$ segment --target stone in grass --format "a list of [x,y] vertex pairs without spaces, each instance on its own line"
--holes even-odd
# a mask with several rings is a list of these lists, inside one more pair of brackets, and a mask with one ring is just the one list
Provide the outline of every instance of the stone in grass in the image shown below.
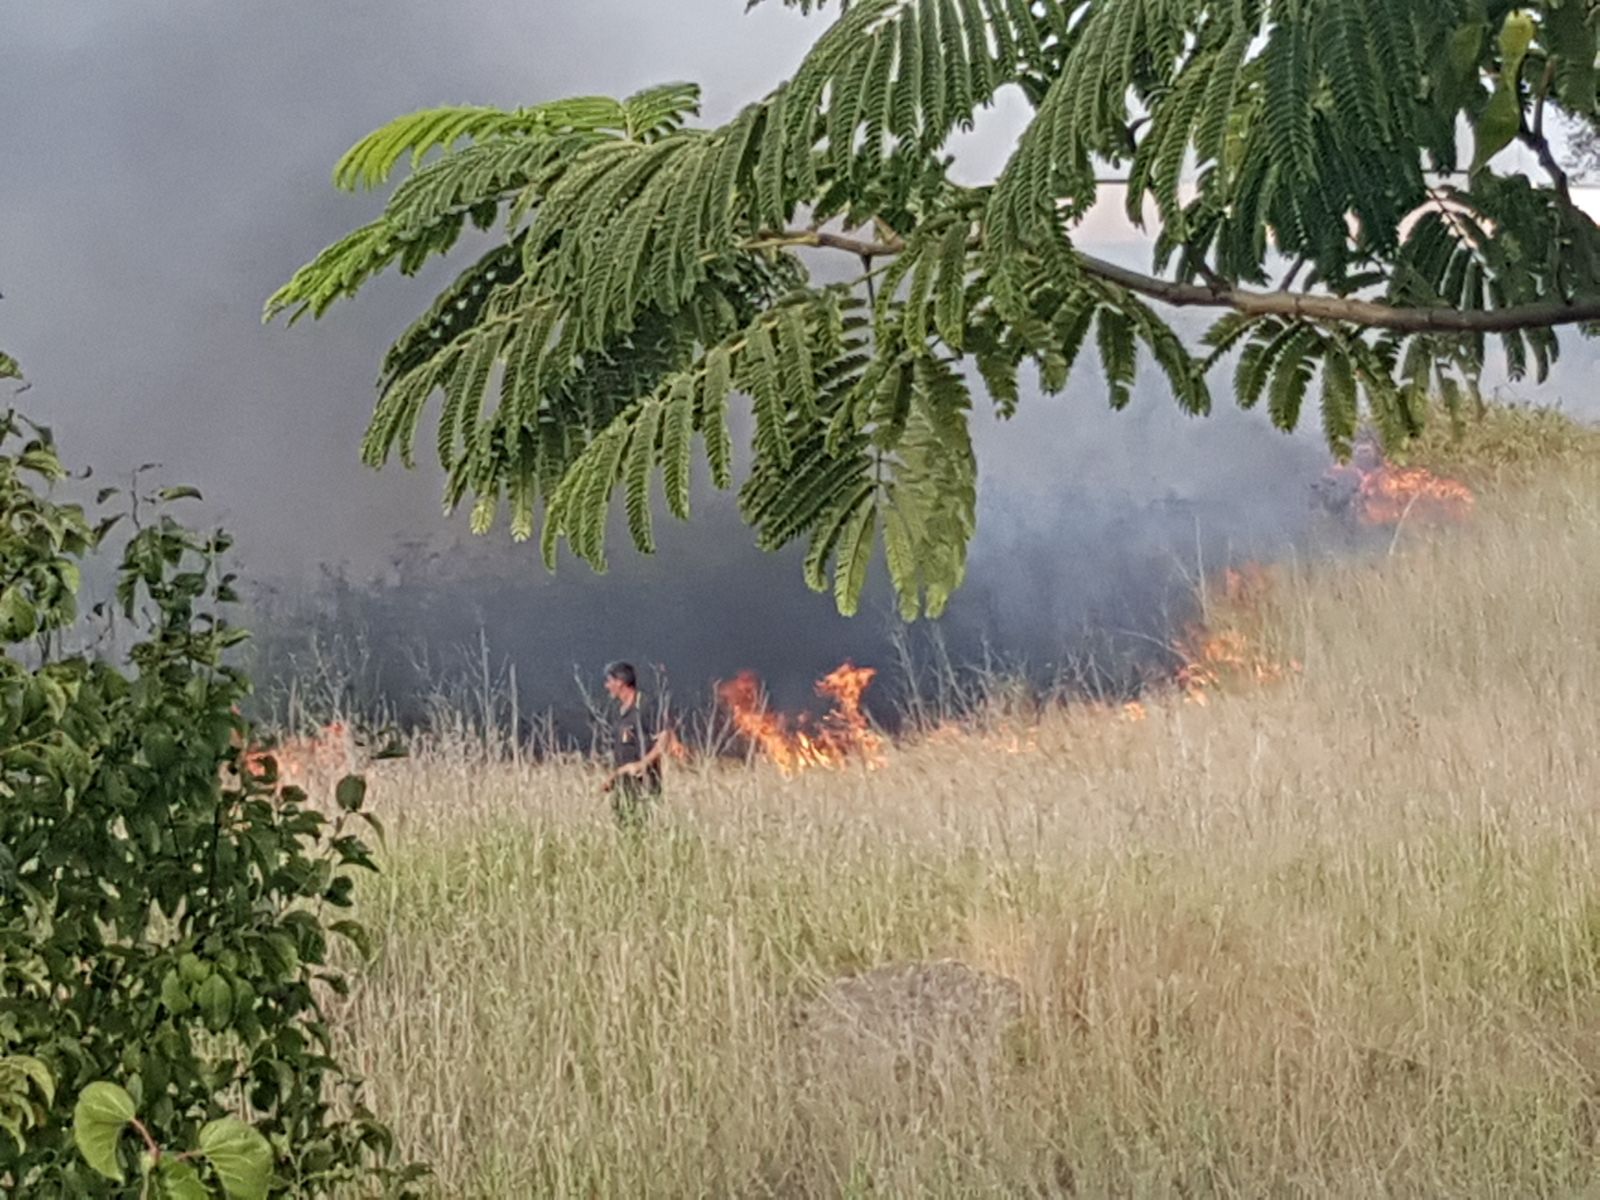
[[802,1034],[803,1057],[815,1071],[830,1077],[846,1076],[906,1082],[910,1076],[989,1073],[1001,1056],[1005,1034],[1022,1016],[1022,990],[1014,980],[980,971],[954,959],[888,965],[836,980],[797,1009],[796,1022]]

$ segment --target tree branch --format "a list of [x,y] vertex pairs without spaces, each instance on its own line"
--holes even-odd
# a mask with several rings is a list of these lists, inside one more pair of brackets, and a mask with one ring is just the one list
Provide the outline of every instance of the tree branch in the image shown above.
[[[1170,306],[1232,310],[1246,316],[1275,316],[1314,321],[1346,323],[1402,333],[1491,334],[1600,321],[1600,298],[1571,302],[1555,299],[1486,310],[1466,310],[1444,307],[1399,307],[1373,301],[1284,290],[1268,292],[1236,287],[1220,281],[1202,284],[1182,283],[1148,275],[1079,251],[1076,261],[1086,273]],[[903,240],[871,241],[825,231],[806,230],[765,233],[749,247],[804,246],[842,250],[866,259],[893,256],[905,251]]]
[[1569,211],[1577,211],[1571,195],[1568,175],[1555,157],[1547,139],[1540,131],[1523,129],[1519,134],[1519,140],[1536,153],[1541,166],[1550,178],[1560,204]]
[[1568,176],[1557,160],[1545,134],[1544,121],[1547,95],[1555,77],[1556,61],[1553,57],[1547,65],[1543,78],[1537,92],[1532,129],[1523,123],[1518,135],[1520,141],[1535,152],[1542,167],[1551,180],[1562,207],[1570,212],[1575,211]]
[[745,244],[747,249],[755,249],[785,246],[826,248],[844,251],[865,259],[896,256],[905,250],[905,242],[897,237],[890,240],[871,241],[823,230],[763,231],[753,242]]
[[1297,319],[1358,324],[1369,328],[1411,333],[1499,333],[1600,320],[1600,299],[1577,302],[1549,300],[1488,310],[1398,307],[1371,301],[1299,292],[1264,292],[1228,286],[1218,287],[1178,283],[1143,274],[1080,252],[1078,263],[1090,274],[1171,306],[1230,309],[1247,316],[1279,316]]

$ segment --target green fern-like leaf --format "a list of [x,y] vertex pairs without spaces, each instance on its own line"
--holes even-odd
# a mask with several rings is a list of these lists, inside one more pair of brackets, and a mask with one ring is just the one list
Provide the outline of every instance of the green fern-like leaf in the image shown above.
[[696,381],[686,376],[675,382],[668,396],[664,413],[661,454],[663,463],[665,489],[669,510],[681,521],[690,517],[690,494],[693,441],[696,413]]
[[847,528],[856,520],[859,512],[873,503],[876,487],[870,480],[859,484],[841,500],[836,500],[815,527],[803,565],[803,575],[808,587],[817,592],[827,591],[829,586],[828,570]]
[[701,402],[700,425],[715,486],[725,489],[731,484],[732,447],[727,424],[727,398],[731,389],[733,369],[730,352],[724,347],[716,347],[707,356]]
[[1311,329],[1302,327],[1293,333],[1277,358],[1269,396],[1269,410],[1274,424],[1281,430],[1290,431],[1297,426],[1302,403],[1313,373],[1314,356],[1321,351],[1321,338]]
[[1355,373],[1348,355],[1342,348],[1330,345],[1324,360],[1322,406],[1323,426],[1325,437],[1331,449],[1341,457],[1349,453],[1359,422],[1359,404]]
[[873,551],[877,517],[876,505],[869,500],[860,506],[841,530],[836,550],[837,564],[835,572],[834,593],[839,612],[846,616],[854,616],[858,611]]
[[[291,324],[307,313],[319,318],[335,300],[352,295],[370,278],[394,262],[403,251],[386,222],[381,220],[357,229],[331,246],[302,268],[266,302],[265,319],[270,320],[281,312],[289,311]],[[453,245],[460,231],[460,223],[453,227],[436,231],[431,245],[442,253]]]
[[554,136],[567,132],[623,131],[627,123],[625,106],[604,96],[566,99],[529,108],[506,110],[480,106],[461,106],[426,109],[395,119],[357,142],[340,160],[334,171],[334,184],[342,189],[373,188],[385,183],[399,161],[409,153],[414,170],[430,150],[447,148],[464,138],[481,142],[490,138],[533,135]]
[[1279,359],[1283,352],[1302,331],[1300,326],[1271,320],[1258,323],[1254,331],[1253,340],[1244,348],[1235,375],[1235,393],[1239,406],[1247,410],[1255,407],[1266,390]]
[[784,404],[784,387],[771,334],[764,323],[758,323],[750,329],[748,353],[742,359],[741,383],[749,392],[755,402],[756,438],[760,452],[769,457],[781,467],[787,467],[790,461],[790,447]]
[[629,137],[643,141],[655,140],[681,129],[687,118],[699,114],[701,95],[699,86],[691,83],[670,83],[646,89],[625,100],[622,105],[624,125]]
[[[1517,137],[1537,147],[1537,104],[1589,119],[1595,111],[1594,23],[1570,0],[1526,12],[1420,0],[844,0],[790,79],[719,127],[700,127],[696,89],[666,84],[621,101],[580,99],[524,109],[444,108],[405,117],[362,140],[338,166],[341,187],[377,187],[410,162],[379,218],[327,249],[269,300],[268,315],[319,316],[384,270],[414,273],[476,228],[492,240],[388,352],[363,457],[412,464],[417,433],[435,403],[447,510],[469,506],[474,530],[508,507],[513,537],[539,536],[549,563],[564,539],[577,556],[603,568],[608,509],[619,484],[634,543],[652,548],[653,475],[661,471],[667,511],[688,516],[696,431],[717,487],[734,485],[730,397],[748,394],[755,414],[739,507],[764,548],[806,543],[805,580],[852,611],[879,531],[902,616],[937,612],[962,580],[976,501],[965,372],[975,364],[1000,415],[1014,414],[1035,371],[1045,393],[1065,389],[1092,332],[1112,405],[1126,406],[1146,351],[1184,412],[1209,412],[1208,369],[1234,356],[1237,399],[1294,428],[1319,367],[1322,434],[1342,453],[1365,412],[1391,440],[1417,431],[1434,393],[1464,404],[1497,353],[1511,375],[1545,376],[1560,347],[1546,315],[1582,312],[1600,291],[1600,228],[1550,179],[1481,162],[1456,183],[1458,126]],[[1129,215],[1156,219],[1150,277],[1081,253],[1076,241],[1105,171],[1127,168]],[[1013,85],[1035,108],[1011,158],[990,184],[956,176],[950,138]],[[1377,298],[1413,314],[1382,335],[1318,313],[1326,299]],[[1546,313],[1529,327],[1451,333],[1460,313]],[[1195,352],[1169,306],[1223,311]],[[808,269],[838,250],[846,273],[814,285]]]
[[[999,87],[1016,79],[1022,66],[1020,50],[1039,46],[1039,23],[1026,3],[1010,0],[855,0],[820,38],[784,90],[783,103],[772,114],[780,127],[762,153],[778,172],[796,172],[801,184],[809,183],[815,168],[812,158],[820,129],[833,170],[849,173],[857,162],[876,167],[900,152],[916,159],[939,150],[958,126],[970,123],[975,108],[991,101]],[[768,220],[784,219],[781,188],[774,186],[762,208]]]
[[631,535],[637,548],[646,554],[654,551],[650,498],[650,482],[658,457],[658,441],[662,415],[662,405],[649,401],[642,406],[633,424],[626,466],[625,506]]
[[1096,328],[1098,346],[1110,393],[1110,404],[1115,409],[1123,409],[1129,402],[1137,368],[1137,352],[1133,324],[1123,312],[1109,306],[1101,309]]

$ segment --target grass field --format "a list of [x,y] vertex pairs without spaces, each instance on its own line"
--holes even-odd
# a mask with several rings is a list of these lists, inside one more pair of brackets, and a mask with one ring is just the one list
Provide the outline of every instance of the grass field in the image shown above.
[[[448,1196],[1377,1195],[1522,1196],[1600,1193],[1600,644],[1600,465],[1580,457],[1534,479],[1516,462],[1489,482],[1470,526],[1433,535],[1403,529],[1391,556],[1284,573],[1256,632],[1272,655],[1304,664],[1282,684],[1229,691],[1203,707],[1167,697],[1141,723],[1094,711],[1056,713],[1024,739],[956,737],[895,749],[882,771],[815,772],[790,781],[763,769],[677,771],[661,819],[637,842],[618,836],[585,770],[418,759],[379,774],[376,801],[390,828],[385,873],[363,895],[382,950],[339,1022],[374,1103]],[[921,1069],[887,1071],[870,1054],[820,1067],[803,1053],[792,1014],[832,978],[888,963],[948,957],[1017,981],[1024,1010],[997,1055],[946,1053]]]

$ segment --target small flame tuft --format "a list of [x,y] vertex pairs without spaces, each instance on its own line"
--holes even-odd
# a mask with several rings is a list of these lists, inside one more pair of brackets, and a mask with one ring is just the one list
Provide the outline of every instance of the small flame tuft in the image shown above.
[[1251,562],[1226,570],[1217,611],[1228,623],[1216,629],[1207,623],[1196,623],[1173,646],[1181,661],[1174,680],[1188,701],[1202,705],[1208,703],[1210,694],[1222,688],[1242,684],[1261,686],[1277,683],[1302,669],[1297,661],[1284,662],[1267,652],[1248,631],[1262,625],[1262,608],[1274,586],[1272,571],[1258,563]]
[[731,716],[736,731],[786,775],[818,767],[840,767],[853,760],[874,768],[884,764],[884,738],[872,728],[863,708],[864,696],[877,672],[873,668],[857,667],[847,661],[816,683],[816,692],[832,703],[819,728],[808,729],[805,717],[795,721],[768,708],[759,677],[747,670],[719,687],[719,697]]
[[1342,511],[1355,523],[1368,527],[1391,528],[1408,521],[1437,525],[1460,523],[1471,516],[1476,506],[1476,497],[1465,484],[1419,467],[1398,466],[1388,461],[1374,436],[1366,435],[1357,441],[1348,462],[1333,466],[1323,479],[1326,503],[1333,509]]
[[266,760],[271,759],[276,763],[278,780],[281,784],[305,788],[314,781],[332,778],[349,772],[355,765],[354,742],[349,728],[344,722],[336,721],[324,726],[312,735],[285,739],[273,748],[253,746],[243,756],[244,765],[252,774],[261,775],[267,771]]

